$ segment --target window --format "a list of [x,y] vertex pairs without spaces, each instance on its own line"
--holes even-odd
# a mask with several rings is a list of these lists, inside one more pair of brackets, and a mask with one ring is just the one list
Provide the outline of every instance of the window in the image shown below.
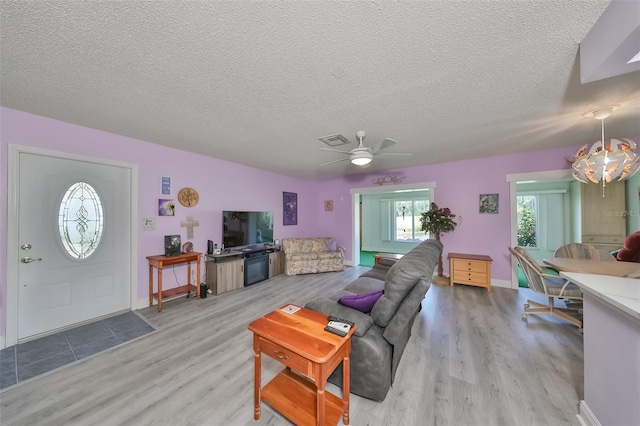
[[395,241],[404,242],[414,242],[425,241],[430,236],[421,230],[420,219],[422,212],[429,209],[429,200],[398,200],[393,203],[394,207],[394,219],[393,223],[394,229],[393,235]]
[[76,259],[86,259],[94,253],[98,246],[103,234],[104,216],[102,202],[96,190],[89,184],[85,182],[76,182],[67,190],[60,203],[58,224],[60,236],[63,246],[69,255]]
[[517,245],[523,247],[537,247],[537,233],[538,223],[537,219],[538,215],[538,195],[517,195]]

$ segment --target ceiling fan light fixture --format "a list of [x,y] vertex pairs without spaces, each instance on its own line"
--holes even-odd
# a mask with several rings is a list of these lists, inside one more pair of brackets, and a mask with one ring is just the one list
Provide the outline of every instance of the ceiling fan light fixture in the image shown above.
[[366,151],[356,151],[358,152],[353,152],[350,156],[350,160],[352,164],[359,166],[363,166],[369,164],[372,160],[373,156],[370,152]]
[[[356,135],[358,139],[358,146],[350,151],[346,151],[329,148],[321,148],[321,150],[337,152],[348,156],[343,158],[325,163],[320,165],[320,167],[326,166],[345,161],[350,161],[352,164],[363,168],[371,163],[374,156],[378,155],[397,156],[404,156],[412,154],[379,152],[385,149],[396,144],[398,141],[387,138],[377,143],[370,147],[364,145],[363,140],[366,135],[366,131],[357,131]],[[333,140],[342,135],[333,135],[320,139],[322,140],[330,138]]]

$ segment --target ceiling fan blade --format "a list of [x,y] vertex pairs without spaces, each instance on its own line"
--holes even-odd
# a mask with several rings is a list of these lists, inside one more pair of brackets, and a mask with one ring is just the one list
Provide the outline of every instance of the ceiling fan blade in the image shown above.
[[346,154],[351,154],[351,152],[349,151],[345,151],[339,150],[328,148],[319,148],[322,150],[328,151],[341,153]]
[[379,153],[375,153],[375,155],[380,156],[410,156],[413,154],[407,153],[395,153],[377,152]]
[[387,138],[382,141],[375,144],[371,147],[373,153],[377,153],[379,151],[383,149],[385,149],[394,145],[398,142],[397,141],[389,138]]
[[329,165],[340,162],[344,161],[348,161],[350,159],[348,158],[345,158],[337,160],[322,164],[319,166],[321,167]]

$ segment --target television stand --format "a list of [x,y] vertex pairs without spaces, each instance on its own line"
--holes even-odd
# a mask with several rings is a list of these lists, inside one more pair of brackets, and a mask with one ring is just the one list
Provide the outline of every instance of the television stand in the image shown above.
[[216,295],[253,285],[270,278],[280,275],[284,272],[284,260],[283,253],[275,247],[262,248],[246,251],[230,249],[229,251],[225,250],[219,254],[207,254],[205,260],[207,286]]

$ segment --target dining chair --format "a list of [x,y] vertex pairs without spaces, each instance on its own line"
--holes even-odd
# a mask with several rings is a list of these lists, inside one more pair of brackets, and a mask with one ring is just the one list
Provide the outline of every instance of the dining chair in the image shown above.
[[[545,273],[542,268],[528,252],[527,250],[520,247],[508,247],[509,250],[519,263],[528,282],[530,289],[537,293],[548,297],[548,305],[528,299],[524,307],[523,320],[527,320],[528,314],[550,314],[560,318],[582,329],[582,313],[581,311],[583,294],[579,287],[565,279],[558,276]],[[555,306],[555,298],[564,299],[565,308]]]
[[583,243],[570,243],[557,248],[554,254],[554,257],[566,258],[589,259],[608,261],[617,261],[616,257],[606,250],[598,248],[594,245]]

